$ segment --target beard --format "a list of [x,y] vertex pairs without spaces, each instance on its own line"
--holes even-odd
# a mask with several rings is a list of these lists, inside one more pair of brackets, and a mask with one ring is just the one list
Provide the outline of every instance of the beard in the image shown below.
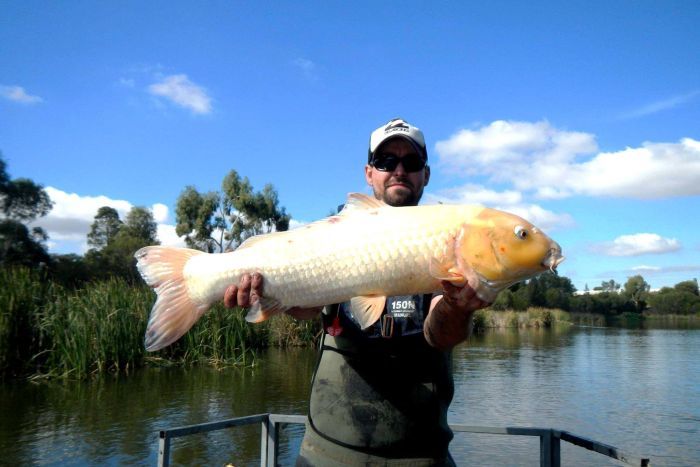
[[[394,207],[411,206],[417,205],[422,195],[423,189],[417,190],[409,180],[390,180],[385,185],[382,193],[378,193],[375,189],[374,192],[375,197],[383,201],[387,204]],[[395,186],[396,183],[404,184],[406,186]]]

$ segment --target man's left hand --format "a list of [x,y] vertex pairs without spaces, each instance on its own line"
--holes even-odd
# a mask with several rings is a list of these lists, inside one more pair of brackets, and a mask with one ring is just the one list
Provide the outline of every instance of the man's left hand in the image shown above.
[[461,287],[453,285],[450,281],[440,281],[443,288],[443,301],[453,309],[468,312],[472,312],[485,307],[491,303],[482,300],[477,296],[476,292],[468,283]]

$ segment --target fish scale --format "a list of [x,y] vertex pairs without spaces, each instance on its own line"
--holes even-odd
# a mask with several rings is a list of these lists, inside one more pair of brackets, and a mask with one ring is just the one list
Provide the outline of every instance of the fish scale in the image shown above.
[[288,307],[295,306],[307,308],[333,303],[353,296],[380,293],[402,294],[419,286],[418,294],[437,290],[439,282],[428,273],[430,258],[438,256],[450,235],[454,235],[465,219],[465,208],[461,206],[422,206],[413,208],[391,209],[382,216],[373,215],[373,211],[348,216],[337,223],[326,221],[303,228],[274,235],[247,248],[246,244],[234,252],[215,256],[199,256],[192,258],[185,272],[191,295],[199,303],[211,303],[216,301],[230,284],[237,283],[241,275],[255,271],[263,273],[265,293]]
[[[146,247],[136,253],[138,268],[146,282],[156,290],[159,298],[153,308],[146,337],[147,350],[157,350],[176,340],[214,303],[220,301],[229,285],[239,283],[242,274],[258,272],[263,276],[264,298],[252,306],[247,319],[256,323],[293,307],[312,308],[353,299],[353,313],[366,328],[377,320],[386,296],[427,293],[439,290],[441,279],[463,284],[468,280],[480,296],[492,299],[497,288],[502,288],[507,281],[494,286],[494,274],[509,270],[504,266],[509,260],[507,253],[481,267],[484,271],[473,269],[477,263],[488,263],[483,258],[497,254],[493,242],[504,237],[500,250],[514,241],[513,225],[530,223],[510,214],[472,205],[439,205],[393,208],[364,195],[352,194],[341,214],[293,230],[258,236],[247,240],[235,251],[222,254],[208,254],[192,250],[163,247]],[[538,248],[543,252],[531,255],[537,263],[519,272],[509,263],[509,268],[524,277],[542,271],[545,253],[555,251],[560,259],[558,246],[541,233]],[[496,232],[493,219],[503,217],[504,226]],[[467,243],[471,246],[466,253],[457,251]],[[532,225],[533,234],[539,233]]]

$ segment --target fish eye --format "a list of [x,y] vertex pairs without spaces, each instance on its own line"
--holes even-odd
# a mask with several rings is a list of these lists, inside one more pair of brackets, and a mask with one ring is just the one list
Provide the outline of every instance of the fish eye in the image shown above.
[[527,229],[520,225],[517,225],[514,229],[514,234],[519,238],[522,240],[526,239],[528,237],[529,233]]

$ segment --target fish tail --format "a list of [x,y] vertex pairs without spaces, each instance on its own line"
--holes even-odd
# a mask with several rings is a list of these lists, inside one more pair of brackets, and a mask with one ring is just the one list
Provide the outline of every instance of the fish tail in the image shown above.
[[188,331],[210,306],[196,303],[190,298],[183,272],[185,266],[191,257],[206,253],[190,249],[156,246],[150,246],[138,250],[134,255],[137,260],[137,267],[144,281],[156,291],[157,299],[151,311],[145,336],[145,346],[147,351],[156,351],[173,343]]

